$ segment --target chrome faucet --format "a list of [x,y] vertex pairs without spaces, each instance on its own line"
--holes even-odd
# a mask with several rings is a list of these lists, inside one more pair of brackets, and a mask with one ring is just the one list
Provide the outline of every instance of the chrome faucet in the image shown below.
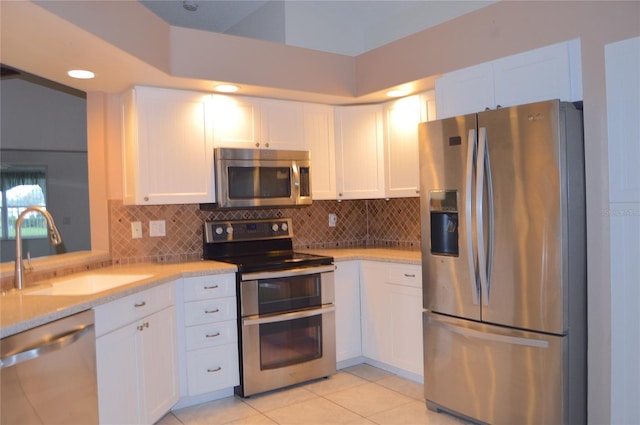
[[24,277],[22,253],[22,244],[21,225],[25,215],[30,212],[38,212],[44,216],[47,222],[49,235],[49,239],[52,245],[58,245],[62,243],[62,238],[51,215],[45,208],[37,206],[30,206],[25,209],[18,217],[15,224],[16,230],[16,254],[15,263],[14,286],[15,289],[23,289],[23,281]]

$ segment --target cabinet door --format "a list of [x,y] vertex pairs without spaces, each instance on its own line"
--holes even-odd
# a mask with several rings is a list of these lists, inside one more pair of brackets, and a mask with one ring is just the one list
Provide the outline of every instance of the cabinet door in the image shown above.
[[141,377],[140,396],[144,414],[143,423],[154,423],[162,417],[179,400],[177,360],[176,326],[175,311],[173,306],[152,314],[140,322],[141,330],[137,336],[141,340],[139,354],[139,365]]
[[491,63],[485,63],[445,74],[435,81],[436,105],[438,119],[440,119],[479,112],[488,108],[494,108],[494,100],[493,71]]
[[577,41],[559,43],[497,60],[493,62],[495,93],[495,104],[504,107],[555,99],[569,101],[582,100],[581,93],[574,93],[576,88],[572,84],[572,76],[580,76],[580,71],[574,68],[580,66],[580,60],[571,62],[573,50],[578,49],[578,60],[579,58],[579,42]]
[[139,345],[137,325],[131,324],[96,339],[96,358],[98,385],[99,417],[100,424],[126,424],[143,423],[138,400],[138,369]]
[[389,343],[390,321],[388,314],[389,309],[384,290],[384,266],[375,262],[363,261],[361,265],[361,320],[362,342],[362,351],[363,355],[376,361],[385,362],[385,358],[388,358]]
[[261,102],[261,133],[260,148],[295,150],[303,150],[303,108],[302,103],[290,101],[263,99]]
[[421,97],[417,95],[386,103],[384,107],[385,129],[385,191],[386,197],[419,197],[419,163],[418,140],[418,125],[421,120]]
[[213,97],[213,115],[214,143],[215,147],[243,148],[256,148],[260,146],[260,133],[261,129],[260,118],[260,102],[258,98],[215,95]]
[[336,323],[336,359],[338,362],[362,356],[361,333],[359,267],[359,261],[348,261],[336,263],[335,280],[335,301],[336,311],[335,315]]
[[315,200],[321,200],[336,199],[335,141],[334,140],[334,108],[326,105],[312,104],[303,104],[304,149],[310,151],[312,164],[311,175],[311,180],[312,198]]
[[337,107],[335,117],[336,168],[338,199],[368,199],[384,197],[384,159],[382,113],[382,105],[367,105],[365,106],[357,106]]
[[391,283],[384,283],[384,297],[388,303],[388,309],[387,316],[390,322],[390,328],[387,358],[383,358],[384,362],[423,377],[423,354],[422,331],[422,289]]
[[125,130],[123,138],[124,172],[124,203],[144,205],[161,204],[177,204],[213,202],[215,198],[213,182],[213,145],[209,109],[211,96],[207,94],[187,91],[142,87],[136,87],[132,93],[124,98]]

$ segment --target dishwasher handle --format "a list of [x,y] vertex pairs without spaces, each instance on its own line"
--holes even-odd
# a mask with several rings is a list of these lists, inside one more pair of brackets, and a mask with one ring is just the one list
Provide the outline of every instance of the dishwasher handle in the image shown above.
[[35,359],[41,356],[64,348],[76,342],[95,327],[93,324],[89,324],[78,327],[68,332],[57,335],[50,339],[44,340],[41,343],[34,347],[30,347],[18,353],[0,359],[0,369],[7,368],[29,360]]

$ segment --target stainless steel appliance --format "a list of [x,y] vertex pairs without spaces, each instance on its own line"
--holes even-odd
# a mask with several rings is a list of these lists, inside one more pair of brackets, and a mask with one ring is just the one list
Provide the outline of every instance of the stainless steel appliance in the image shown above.
[[98,408],[95,339],[93,309],[4,338],[0,343],[0,424],[98,424]]
[[582,113],[571,104],[551,101],[489,111],[420,124],[420,167],[424,322],[424,387],[427,406],[433,410],[445,410],[481,422],[495,424],[535,424],[586,423],[586,279],[585,206]]
[[234,391],[244,397],[258,393],[330,375],[336,372],[334,284],[334,258],[294,252],[292,248],[293,232],[291,218],[205,223],[204,240],[204,258],[233,263],[238,267],[237,279],[239,350],[241,358],[240,367],[240,384]]
[[248,149],[216,148],[214,153],[216,184],[217,208],[277,207],[284,206],[307,205],[312,204],[310,173],[310,155],[308,151],[298,151],[263,149]]

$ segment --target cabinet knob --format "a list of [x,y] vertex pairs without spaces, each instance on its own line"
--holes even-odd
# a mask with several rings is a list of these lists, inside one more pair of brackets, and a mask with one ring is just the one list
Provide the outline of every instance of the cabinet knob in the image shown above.
[[268,148],[270,146],[269,143],[266,143],[266,147]]
[[149,198],[150,197],[146,196],[143,198],[145,202],[148,202],[149,200]]
[[257,141],[255,144],[256,147],[259,147],[260,145],[259,141],[258,143]]

